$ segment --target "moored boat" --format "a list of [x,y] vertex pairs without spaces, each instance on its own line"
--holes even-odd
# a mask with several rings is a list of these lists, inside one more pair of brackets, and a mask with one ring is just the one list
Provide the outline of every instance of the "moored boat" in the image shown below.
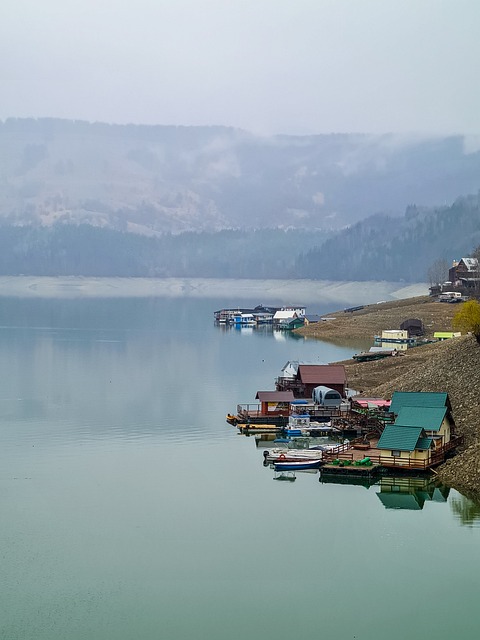
[[275,462],[275,471],[292,471],[297,470],[318,469],[321,464],[321,460],[297,460],[295,461],[281,461]]
[[263,451],[264,461],[267,463],[286,462],[293,461],[301,461],[322,460],[324,452],[332,452],[340,445],[336,444],[330,444],[320,445],[315,448],[295,449],[282,448],[278,447]]

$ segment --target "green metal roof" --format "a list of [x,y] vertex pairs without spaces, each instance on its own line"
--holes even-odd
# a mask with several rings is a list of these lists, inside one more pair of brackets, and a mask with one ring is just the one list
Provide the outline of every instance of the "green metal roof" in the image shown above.
[[415,448],[418,450],[427,450],[431,447],[433,440],[432,438],[422,437],[421,436],[418,440]]
[[378,449],[389,450],[412,451],[417,448],[417,443],[422,436],[423,440],[423,427],[407,426],[387,425],[384,430],[378,442],[377,447]]
[[394,391],[390,408],[390,412],[398,414],[401,407],[405,406],[416,407],[442,407],[447,406],[448,398],[448,393],[418,392],[404,392]]
[[394,424],[397,426],[413,427],[421,427],[427,431],[439,431],[443,420],[447,411],[447,406],[440,407],[410,406],[404,406],[400,408]]
[[420,496],[414,493],[410,494],[402,493],[377,493],[378,497],[386,509],[398,509],[421,510],[423,507],[425,500]]

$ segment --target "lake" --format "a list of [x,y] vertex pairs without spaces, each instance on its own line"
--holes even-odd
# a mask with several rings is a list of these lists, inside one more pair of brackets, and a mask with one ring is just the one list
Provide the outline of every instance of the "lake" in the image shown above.
[[[0,298],[0,489],[2,512],[0,523],[0,638],[7,640],[105,640],[286,638],[331,637],[342,639],[467,638],[475,635],[480,535],[480,508],[455,491],[416,480],[400,482],[389,477],[371,486],[322,483],[319,473],[297,473],[295,482],[276,482],[253,438],[242,437],[224,419],[241,402],[254,402],[255,392],[273,388],[274,380],[287,359],[324,363],[349,357],[356,350],[265,331],[223,330],[213,325],[213,311],[234,302],[234,281],[230,292],[215,298],[202,296],[109,297],[39,296]],[[333,299],[326,304],[316,301],[315,312],[335,310]],[[268,300],[253,298],[252,305]]]

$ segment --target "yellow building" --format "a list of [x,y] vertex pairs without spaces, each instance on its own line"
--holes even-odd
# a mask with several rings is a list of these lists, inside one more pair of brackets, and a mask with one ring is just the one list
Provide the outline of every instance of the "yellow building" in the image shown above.
[[448,396],[444,393],[419,393],[395,392],[390,409],[396,416],[395,423],[386,426],[379,440],[377,447],[381,456],[396,458],[401,466],[403,459],[407,465],[411,461],[421,461],[428,464],[433,454],[449,443],[452,437],[453,421],[450,414]]

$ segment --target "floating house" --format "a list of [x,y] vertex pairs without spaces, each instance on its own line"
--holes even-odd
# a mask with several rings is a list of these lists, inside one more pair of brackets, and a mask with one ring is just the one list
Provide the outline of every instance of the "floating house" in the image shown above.
[[447,408],[451,416],[451,407],[449,398],[447,392],[405,392],[395,391],[392,396],[390,407],[390,412],[396,415],[398,415],[401,408],[405,406],[412,407],[447,407]]
[[398,426],[421,426],[424,430],[427,436],[431,438],[436,449],[450,442],[452,427],[451,419],[447,413],[447,407],[402,407],[394,424]]
[[304,326],[304,319],[301,315],[300,317],[296,317],[290,320],[280,324],[278,325],[278,329],[291,330],[297,329]]
[[287,416],[290,412],[290,403],[294,401],[294,395],[292,391],[258,391],[255,398],[260,401],[261,407],[261,415],[282,415]]
[[303,326],[303,320],[306,311],[305,307],[283,307],[275,312],[273,319],[273,323],[274,327],[281,328],[288,328],[289,323],[297,319],[301,319],[301,323],[297,326]]
[[456,443],[453,437],[454,425],[450,404],[447,393],[409,392],[395,392],[392,397],[390,412],[395,415],[395,423],[386,426],[377,444],[380,457],[397,459],[394,464],[412,466],[419,462],[428,467],[442,461],[445,453]]
[[256,321],[252,313],[239,313],[233,315],[231,323],[235,326],[241,326],[239,327],[248,326],[252,326],[256,324]]
[[407,466],[415,466],[410,463],[419,462],[428,465],[431,459],[431,451],[433,444],[432,439],[427,437],[423,427],[401,426],[394,424],[386,426],[378,442],[377,447],[380,456],[386,459],[388,458],[397,459],[394,463],[399,463],[398,466],[402,466],[402,462]]
[[[463,437],[454,435],[454,425],[447,393],[394,392],[389,413],[386,411],[378,441],[373,429],[369,432],[367,440],[363,437],[340,445],[333,451],[324,453],[322,473],[327,474],[353,476],[357,475],[372,476],[386,468],[404,471],[427,471],[444,461],[446,456],[462,443]],[[361,407],[366,402],[368,407],[369,399],[351,400]],[[395,423],[388,422],[395,417]]]
[[226,325],[249,326],[253,324],[272,324],[274,315],[280,309],[276,307],[266,307],[262,305],[258,305],[254,308],[227,308],[218,310],[214,312],[215,324]]
[[313,392],[316,387],[321,386],[336,390],[340,394],[342,398],[346,397],[346,393],[347,381],[345,367],[342,365],[312,365],[299,363],[294,377],[291,377],[291,372],[288,377],[282,376],[277,379],[276,384],[277,390],[292,390],[296,397],[309,399],[313,397]]
[[312,397],[314,389],[319,386],[324,386],[337,391],[342,397],[346,396],[347,379],[344,365],[304,365],[300,364],[297,373],[296,379],[300,384],[303,389],[303,397],[308,398]]
[[375,342],[381,342],[382,346],[387,343],[406,344],[414,344],[416,340],[415,336],[410,338],[407,330],[397,329],[390,329],[386,330],[382,330],[381,335],[375,335]]

